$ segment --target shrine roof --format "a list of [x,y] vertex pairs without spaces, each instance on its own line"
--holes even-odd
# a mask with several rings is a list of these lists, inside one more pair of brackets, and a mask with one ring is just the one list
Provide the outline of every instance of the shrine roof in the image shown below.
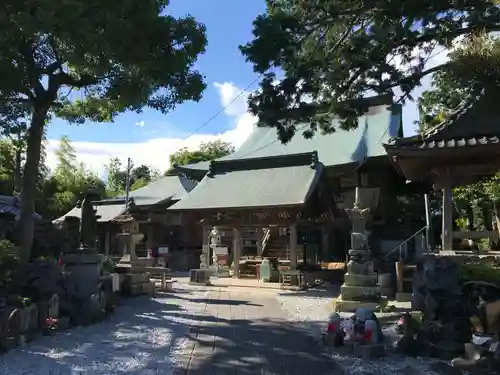
[[[145,186],[134,191],[130,192],[130,197],[134,199],[134,204],[139,207],[144,206],[144,207],[159,204],[168,201],[177,201],[181,199],[187,194],[196,186],[195,182],[183,176],[166,176],[158,179]],[[118,197],[96,202],[95,207],[97,216],[100,216],[97,221],[100,222],[109,222],[125,212],[125,197]],[[79,207],[75,207],[64,215],[53,222],[60,222],[67,216],[71,216],[80,217],[81,211]]]
[[439,124],[418,135],[402,138],[392,138],[384,146],[388,151],[398,149],[411,149],[415,150],[422,149],[438,149],[472,147],[488,145],[500,145],[500,128],[498,124],[500,117],[500,112],[495,110],[490,106],[486,106],[480,102],[474,104],[465,104],[460,107],[450,116]]
[[222,160],[210,162],[209,172],[189,195],[169,208],[167,210],[183,211],[205,209],[252,208],[289,206],[295,206],[304,204],[314,189],[321,174],[323,166],[317,159],[318,154],[314,152],[283,156],[279,155],[268,157],[252,158],[237,160]]
[[193,190],[196,185],[195,181],[189,179],[184,176],[165,176],[156,180],[141,188],[131,192],[130,195],[134,200],[135,206],[149,206],[161,203],[168,200],[175,201],[180,200]]
[[[328,167],[361,162],[368,158],[382,156],[387,156],[383,145],[391,138],[402,134],[402,117],[401,106],[392,104],[392,99],[383,97],[369,98],[371,105],[368,112],[358,119],[358,128],[348,131],[340,129],[340,119],[333,119],[332,124],[337,131],[330,134],[322,134],[318,131],[313,138],[307,139],[302,136],[302,131],[308,128],[309,124],[297,124],[297,133],[287,144],[283,144],[278,140],[275,128],[256,127],[243,144],[232,154],[216,160],[223,161],[259,158],[279,155],[284,156],[316,151],[323,164]],[[197,174],[202,176],[204,172],[208,171],[209,161],[188,165],[175,167],[181,172]]]

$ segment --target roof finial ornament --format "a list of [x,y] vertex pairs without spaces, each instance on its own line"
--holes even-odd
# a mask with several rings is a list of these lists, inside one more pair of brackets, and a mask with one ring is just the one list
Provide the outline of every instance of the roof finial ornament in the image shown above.
[[314,150],[311,155],[311,168],[316,168],[316,167],[319,162],[318,151],[316,150]]
[[213,160],[211,161],[210,161],[209,165],[209,169],[207,175],[209,177],[213,177],[214,173],[214,171],[215,161]]

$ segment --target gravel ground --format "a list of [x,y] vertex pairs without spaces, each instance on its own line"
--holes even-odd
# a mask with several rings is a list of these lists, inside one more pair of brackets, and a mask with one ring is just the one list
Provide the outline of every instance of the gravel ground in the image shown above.
[[[151,299],[144,297],[126,300],[109,319],[99,324],[84,328],[76,328],[51,337],[44,337],[16,350],[11,351],[0,357],[0,375],[155,375],[171,375],[176,367],[175,359],[186,347],[188,343],[187,338],[190,327],[209,324],[211,320],[210,314],[202,300],[212,298],[210,290],[206,288],[194,288],[179,285],[172,297]],[[318,338],[320,331],[325,329],[328,316],[332,310],[332,291],[313,290],[306,293],[265,292],[266,298],[277,298],[283,311],[291,322],[302,325]],[[388,356],[382,360],[367,361],[340,354],[332,349],[327,348],[335,362],[341,366],[344,375],[397,375],[401,374],[422,375],[427,374],[431,375],[448,373],[448,367],[444,362]],[[249,302],[258,297],[256,290],[239,295],[238,299],[247,298]]]
[[[327,350],[331,350],[333,359],[342,367],[345,375],[365,374],[376,375],[397,375],[401,374],[424,375],[424,374],[435,375],[446,373],[449,371],[456,373],[456,369],[451,368],[448,364],[442,361],[432,359],[412,358],[389,355],[380,360],[373,360],[369,361],[354,357],[340,354],[332,349]],[[315,335],[319,339],[321,334],[326,328],[329,314],[331,314],[333,306],[332,305],[333,299],[339,294],[335,290],[313,289],[305,292],[297,293],[280,293],[276,297],[280,303],[282,310],[286,312],[291,320],[300,324],[307,325],[312,335]],[[394,327],[389,327],[384,329],[384,334],[386,338],[395,335]]]
[[83,328],[75,328],[50,337],[44,337],[16,350],[11,351],[0,357],[0,375],[87,375],[111,375],[116,374],[139,375],[170,375],[173,371],[173,357],[182,350],[189,325],[197,315],[202,313],[200,304],[184,305],[183,308],[189,307],[189,315],[182,313],[182,309],[165,298],[150,299],[146,297],[139,297],[134,299],[125,300],[125,304],[117,307],[115,313],[102,323]]

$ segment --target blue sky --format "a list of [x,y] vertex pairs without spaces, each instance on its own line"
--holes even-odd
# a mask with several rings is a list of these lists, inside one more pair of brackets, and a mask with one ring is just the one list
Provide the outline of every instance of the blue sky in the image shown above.
[[[207,88],[201,101],[197,103],[189,102],[182,104],[166,116],[152,110],[146,110],[141,114],[129,113],[120,115],[114,123],[102,124],[88,123],[78,126],[56,119],[48,126],[49,150],[49,165],[54,166],[53,151],[57,145],[57,140],[63,135],[68,135],[73,142],[78,158],[92,169],[101,174],[105,163],[112,155],[124,160],[129,156],[138,164],[146,163],[161,169],[168,167],[168,155],[183,146],[195,147],[200,141],[213,139],[222,133],[222,138],[239,144],[249,132],[253,121],[245,111],[245,96],[235,103],[193,136],[186,140],[191,133],[222,108],[235,95],[243,88],[249,85],[257,76],[238,50],[238,46],[252,39],[252,22],[257,15],[265,11],[265,0],[236,1],[232,0],[203,1],[197,0],[172,0],[168,12],[174,15],[179,16],[190,14],[206,25],[208,41],[207,52],[199,58],[196,66],[206,77]],[[404,115],[406,135],[414,129],[412,121],[416,119],[415,105],[406,106]]]

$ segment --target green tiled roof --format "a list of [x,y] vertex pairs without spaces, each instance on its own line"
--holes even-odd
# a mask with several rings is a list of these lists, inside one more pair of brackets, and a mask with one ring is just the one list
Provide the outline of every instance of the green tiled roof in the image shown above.
[[213,162],[210,171],[189,195],[168,209],[181,211],[203,209],[242,208],[272,207],[279,206],[294,206],[304,204],[313,190],[320,176],[323,165],[314,161],[317,157],[317,153],[308,153],[285,157],[278,156],[231,161],[221,161]]
[[440,149],[462,147],[473,147],[487,145],[491,145],[496,146],[500,144],[500,129],[498,126],[498,120],[500,112],[491,106],[491,104],[479,101],[477,102],[465,103],[447,118],[439,124],[427,130],[421,134],[409,137],[397,137],[390,139],[384,146],[389,151],[400,148],[413,149]]
[[[145,186],[130,193],[130,197],[134,199],[135,206],[149,206],[161,203],[168,200],[176,201],[181,199],[192,190],[196,186],[195,182],[183,176],[165,176]],[[110,200],[105,204],[99,204],[95,206],[96,210],[96,215],[101,216],[97,222],[109,222],[125,212],[124,197],[115,203]],[[67,213],[53,222],[63,221],[66,216],[73,216],[80,217],[81,211],[79,207],[75,207]]]
[[196,186],[197,183],[183,176],[165,176],[141,188],[131,192],[130,195],[134,200],[135,206],[148,206],[158,204],[166,200],[180,200]]
[[[392,137],[401,136],[401,105],[388,105],[384,103],[370,108],[369,112],[359,118],[359,124],[356,130],[346,131],[339,129],[339,120],[334,120],[333,124],[337,131],[331,134],[322,134],[318,131],[312,139],[305,139],[299,130],[288,144],[284,145],[277,138],[276,130],[272,128],[256,127],[248,138],[235,153],[217,160],[230,160],[265,157],[280,155],[289,155],[308,152],[317,151],[321,162],[326,166],[334,166],[362,162],[365,158],[381,156],[387,156],[383,144],[388,142]],[[208,171],[209,162],[203,162],[186,166],[178,166],[179,171],[200,170]],[[300,124],[297,129],[302,129]],[[302,125],[304,130],[307,125]]]
[[[125,212],[125,204],[108,204],[106,205],[100,205],[96,206],[96,215],[100,216],[97,221],[100,222],[108,222]],[[59,222],[63,221],[66,217],[76,217],[81,218],[81,210],[79,207],[75,207],[64,215],[53,221],[55,222]]]

